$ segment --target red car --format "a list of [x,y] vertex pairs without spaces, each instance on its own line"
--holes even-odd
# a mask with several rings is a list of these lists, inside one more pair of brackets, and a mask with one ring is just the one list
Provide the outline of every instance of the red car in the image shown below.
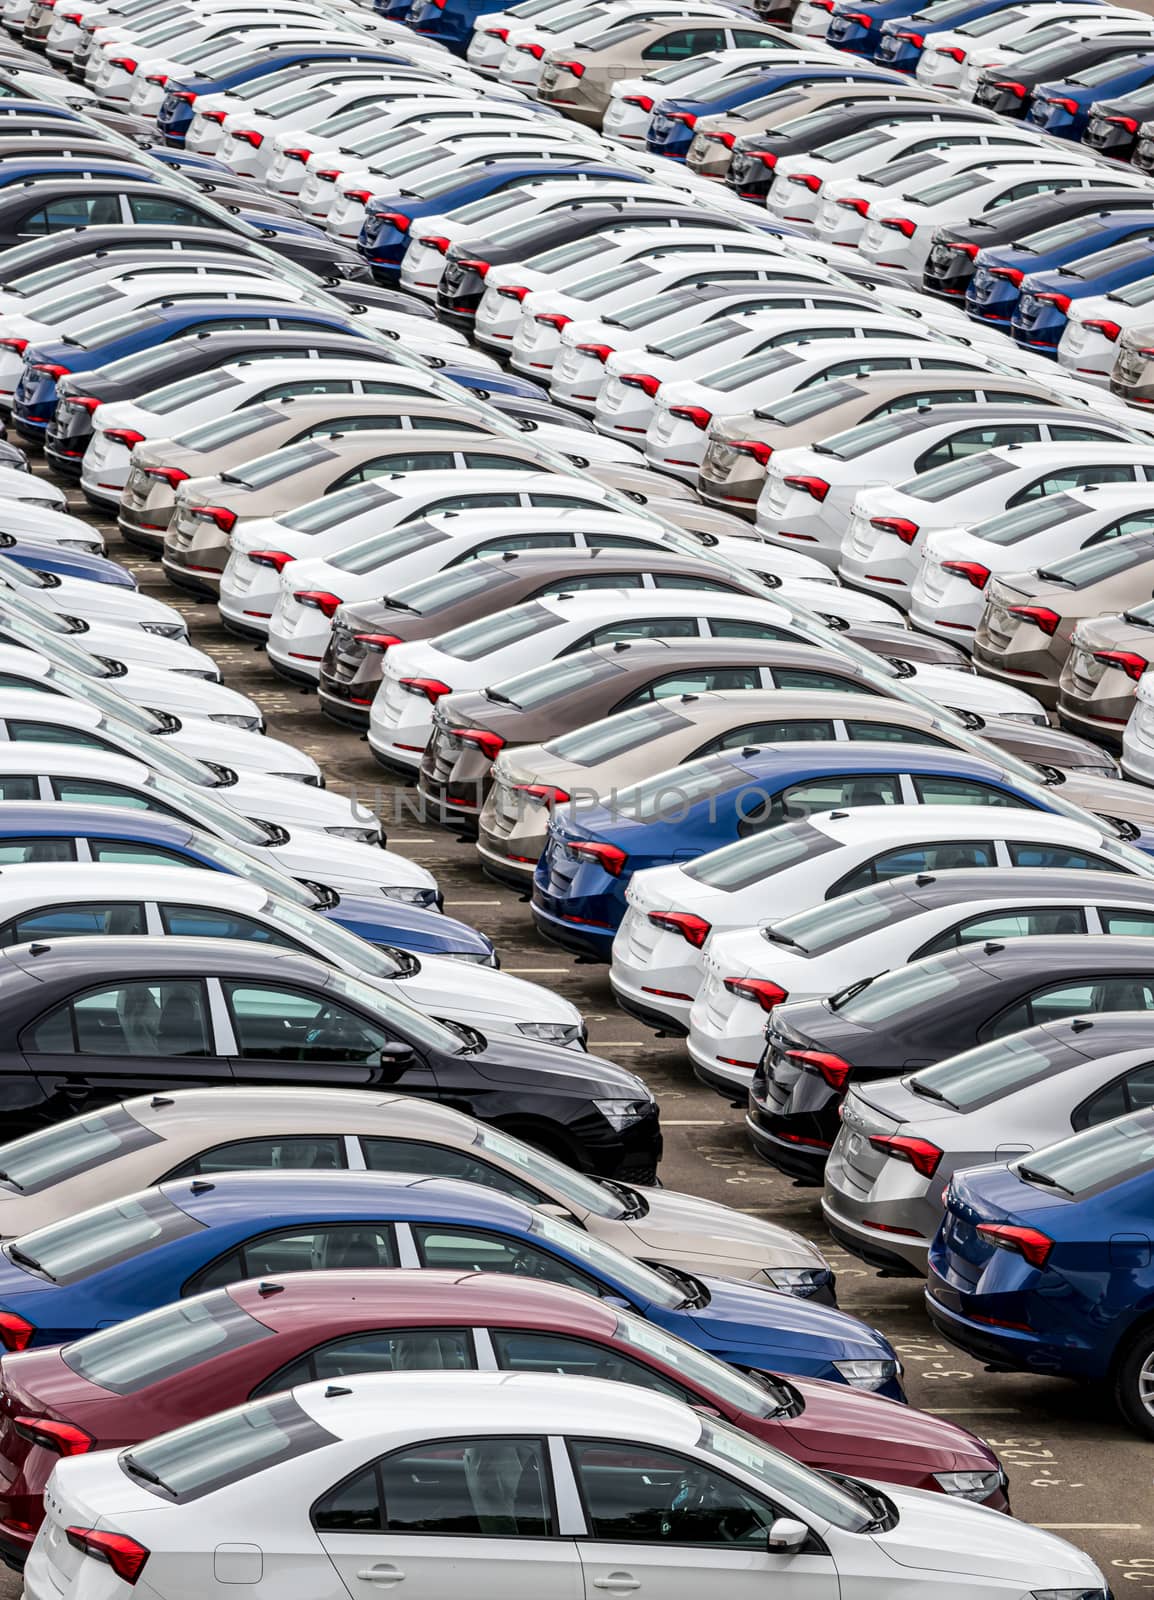
[[853,1387],[740,1372],[625,1311],[571,1289],[499,1275],[397,1270],[300,1273],[273,1280],[249,1280],[185,1300],[66,1345],[4,1356],[0,1366],[0,1553],[9,1565],[21,1566],[42,1519],[42,1492],[58,1458],[102,1448],[120,1448],[293,1384],[379,1370],[503,1368],[594,1375],[648,1386],[706,1408],[811,1467],[967,1496],[1008,1511],[1004,1474],[992,1449],[963,1428]]

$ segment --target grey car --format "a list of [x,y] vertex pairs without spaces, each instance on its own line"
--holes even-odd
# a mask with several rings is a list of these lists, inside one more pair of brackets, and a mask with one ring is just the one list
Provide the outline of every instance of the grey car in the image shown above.
[[828,1229],[839,1244],[887,1275],[924,1276],[928,1248],[943,1215],[942,1192],[951,1175],[965,1168],[1020,1158],[1095,1123],[1154,1105],[1154,1034],[1149,1013],[1119,1011],[1056,1020],[977,1047],[906,1076],[887,1078],[851,1088],[841,1110],[841,1128],[827,1163],[822,1207]]

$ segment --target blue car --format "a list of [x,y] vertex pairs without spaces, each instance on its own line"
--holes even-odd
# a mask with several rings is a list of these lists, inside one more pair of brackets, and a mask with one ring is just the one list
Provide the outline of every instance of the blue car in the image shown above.
[[409,243],[411,225],[424,215],[448,213],[461,206],[527,182],[550,178],[565,181],[583,177],[629,182],[647,182],[645,174],[604,162],[576,159],[570,162],[523,159],[498,160],[478,167],[421,182],[418,178],[412,189],[397,195],[370,200],[357,246],[379,279],[395,282]]
[[[915,73],[923,50],[925,36],[939,30],[954,30],[1005,9],[1005,0],[938,0],[911,13],[890,17],[882,24],[875,54],[877,62],[893,70],[911,74]],[[1045,0],[1016,0],[1014,12],[1031,3],[1045,3]]]
[[[991,1367],[1055,1376],[1108,1387],[1127,1422],[1148,1436],[1154,1436],[1154,1265],[1150,1224],[1154,1211],[1154,1111],[1146,1109],[1105,1122],[1006,1166],[982,1166],[955,1174],[947,1190],[945,1216],[929,1253],[926,1304],[933,1325],[947,1338]],[[1117,1104],[1132,1103],[1128,1086]]]
[[1097,101],[1128,94],[1154,82],[1154,50],[1109,57],[1064,80],[1044,82],[1035,87],[1026,117],[1027,122],[1056,137],[1074,141],[1080,140],[1086,128],[1091,107]]
[[1073,301],[1088,296],[1105,294],[1154,276],[1154,238],[1138,238],[1076,259],[1065,267],[1048,272],[1026,275],[1020,287],[1020,297],[1013,313],[1012,330],[1015,341],[1023,347],[1054,355],[1067,325],[1069,307]]
[[458,56],[465,56],[472,35],[474,21],[489,8],[486,0],[412,0],[405,7],[405,15],[401,19],[393,10],[386,13],[390,20],[404,20],[416,34],[433,37]]
[[840,0],[833,8],[826,36],[826,43],[850,54],[873,58],[880,44],[883,25],[888,20],[907,17],[909,0],[851,0]]
[[0,571],[5,557],[23,567],[42,574],[52,574],[121,587],[137,588],[137,581],[128,569],[105,557],[67,549],[62,546],[17,539],[11,535],[0,533]]
[[626,910],[625,892],[634,871],[691,859],[767,827],[831,807],[916,803],[986,804],[1066,811],[1045,792],[1011,777],[1004,769],[963,752],[862,742],[844,745],[800,742],[737,748],[702,757],[656,775],[616,794],[612,803],[557,808],[551,820],[547,840],[535,872],[531,906],[537,929],[549,940],[586,957],[609,961],[614,935]]
[[299,1172],[285,1174],[266,1171],[218,1176],[203,1181],[176,1178],[132,1197],[27,1234],[5,1246],[0,1262],[0,1339],[10,1349],[56,1345],[194,1294],[243,1279],[334,1267],[395,1268],[404,1265],[465,1272],[492,1270],[540,1278],[623,1303],[658,1326],[735,1365],[844,1384],[851,1381],[890,1398],[904,1400],[894,1350],[882,1335],[842,1312],[747,1283],[693,1276],[680,1269],[655,1270],[576,1228],[507,1195],[466,1182],[383,1173]]
[[17,183],[25,183],[56,178],[74,178],[81,180],[91,177],[126,178],[137,182],[158,183],[161,177],[146,167],[117,161],[113,154],[107,159],[92,159],[79,166],[75,158],[25,158],[5,160],[0,170],[0,188]]
[[1109,211],[1087,213],[1056,223],[1003,246],[992,246],[976,253],[974,272],[966,291],[965,309],[971,319],[1004,329],[1013,319],[1025,275],[1043,273],[1128,240],[1154,237],[1154,213],[1148,196],[1136,190],[1134,201],[1123,204],[1112,200]]
[[[468,925],[428,908],[380,897],[350,895],[314,881],[301,883],[237,846],[212,837],[182,821],[147,812],[98,806],[49,806],[11,802],[0,807],[0,866],[41,862],[93,861],[117,864],[170,866],[176,864],[243,877],[290,901],[315,910],[374,945],[399,948],[419,954],[450,957],[488,966],[499,966],[492,941]],[[136,726],[142,717],[156,721],[155,714],[141,713],[133,721]],[[143,730],[155,731],[145,719]]]

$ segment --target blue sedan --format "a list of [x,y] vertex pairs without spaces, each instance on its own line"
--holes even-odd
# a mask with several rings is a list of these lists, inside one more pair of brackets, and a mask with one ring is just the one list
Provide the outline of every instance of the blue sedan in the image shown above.
[[379,279],[395,280],[408,246],[412,223],[426,215],[448,213],[461,206],[547,175],[558,179],[593,178],[629,182],[645,182],[644,173],[602,162],[575,159],[572,163],[529,159],[496,161],[423,184],[418,180],[410,192],[370,200],[357,245]]
[[1086,214],[1062,221],[1008,244],[983,249],[975,256],[975,270],[966,291],[966,312],[973,320],[1004,329],[1012,321],[1025,275],[1049,271],[1128,240],[1154,237],[1154,217],[1148,197],[1136,190],[1133,203],[1122,206],[1112,201],[1111,210]]
[[[997,12],[1005,11],[1005,0],[936,0],[932,4],[921,7],[913,13],[890,17],[882,24],[875,54],[877,62],[893,70],[911,74],[915,73],[924,47],[925,36],[936,31],[957,29]],[[1045,2],[1045,0],[1015,0],[1015,14],[1025,5]]]
[[1097,101],[1129,94],[1154,82],[1154,50],[1110,57],[1084,69],[1068,79],[1040,83],[1034,89],[1026,119],[1028,123],[1056,137],[1074,141],[1080,140],[1086,128],[1091,107]]
[[26,863],[78,861],[167,867],[183,864],[196,869],[243,877],[294,903],[313,909],[378,947],[398,947],[418,955],[443,956],[491,966],[499,965],[491,939],[466,924],[432,909],[390,899],[340,893],[319,881],[300,882],[235,845],[213,838],[183,821],[148,812],[99,806],[43,805],[9,802],[0,807],[0,866]]
[[831,807],[897,804],[983,804],[1059,810],[1046,792],[1014,779],[996,765],[960,752],[864,743],[837,745],[802,742],[727,750],[657,774],[615,795],[612,804],[558,808],[551,820],[547,840],[535,872],[531,906],[537,928],[546,938],[586,957],[609,961],[613,938],[626,910],[625,893],[633,871],[690,859],[763,829]]
[[542,1279],[625,1304],[658,1326],[737,1366],[871,1388],[892,1399],[904,1399],[894,1350],[883,1336],[847,1314],[775,1290],[644,1265],[572,1225],[490,1189],[459,1181],[380,1173],[272,1172],[215,1175],[211,1180],[179,1179],[9,1241],[0,1260],[0,1339],[9,1350],[59,1344],[207,1289],[248,1278],[274,1279],[285,1272],[337,1268],[423,1267],[464,1272],[495,1271]]
[[1012,321],[1013,336],[1019,345],[1054,355],[1067,325],[1069,308],[1073,301],[1088,296],[1105,294],[1149,278],[1154,274],[1154,238],[1139,238],[1078,258],[1065,267],[1053,271],[1028,275],[1022,282]]
[[0,555],[24,567],[40,573],[77,578],[98,583],[129,588],[137,588],[136,579],[127,568],[105,557],[67,549],[59,545],[42,544],[0,533]]
[[[955,1174],[947,1190],[945,1217],[930,1251],[926,1302],[931,1321],[944,1336],[993,1368],[1051,1375],[1108,1387],[1128,1423],[1149,1437],[1154,1436],[1154,1269],[1150,1233],[1154,1202],[1154,1111],[1147,1109],[1100,1124],[1007,1166],[984,1166]],[[1136,1077],[1135,1097],[1148,1098],[1149,1068],[1107,1089],[1119,1106],[1131,1102],[1129,1082]]]
[[82,180],[91,177],[125,178],[137,182],[155,183],[160,181],[159,175],[144,167],[115,160],[114,154],[106,159],[90,159],[79,165],[75,159],[27,158],[5,160],[0,170],[0,188],[17,183],[27,183],[43,180],[66,178]]
[[841,0],[833,8],[826,36],[826,43],[850,54],[873,58],[880,44],[883,24],[890,19],[908,16],[908,0]]

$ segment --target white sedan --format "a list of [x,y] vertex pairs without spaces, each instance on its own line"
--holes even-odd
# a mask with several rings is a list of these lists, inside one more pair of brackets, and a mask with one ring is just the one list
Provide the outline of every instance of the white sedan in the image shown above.
[[155,637],[188,642],[188,624],[178,610],[138,589],[92,582],[83,578],[42,571],[20,564],[5,555],[0,544],[0,587],[16,604],[23,597],[35,600],[50,611],[111,627],[142,631]]
[[1154,300],[1154,273],[1103,295],[1086,296],[1072,300],[1067,311],[1067,321],[1058,346],[1057,359],[1060,366],[1080,379],[1108,388],[1117,353],[1117,341],[1128,328],[1149,324],[1154,314],[1150,308]]
[[[771,906],[776,917],[796,915],[860,888],[913,873],[991,867],[1090,869],[1150,876],[1150,859],[1122,842],[1104,825],[1100,829],[1056,815],[1022,809],[957,804],[928,807],[902,803],[826,811],[770,829],[690,861],[635,872],[626,891],[627,911],[614,940],[609,981],[622,1008],[678,1032],[688,1032],[690,1008],[701,989],[704,947],[709,936],[758,923]],[[738,1067],[723,1079],[715,1062],[711,1075],[723,1092],[747,1090],[751,1070]]]
[[961,97],[964,68],[976,48],[997,53],[1003,61],[1015,53],[1022,53],[1070,38],[1075,42],[1090,36],[1086,23],[1092,24],[1107,14],[1128,20],[1132,27],[1140,26],[1137,13],[1120,8],[1080,3],[1076,0],[1045,0],[1023,6],[1007,5],[956,28],[937,28],[929,35],[914,72],[920,86]]
[[[12,497],[3,469],[0,473],[0,519],[3,523],[0,549],[4,548],[7,540],[23,540],[45,545],[47,555],[52,547],[77,550],[89,554],[107,554],[103,536],[90,522],[69,514],[55,504],[45,505]],[[31,477],[29,486],[44,487],[43,480]]]
[[[1034,406],[988,402],[982,406],[939,406],[902,412],[869,421],[813,444],[774,451],[756,509],[756,529],[769,543],[804,540],[807,552],[836,568],[841,557],[843,541],[857,495],[866,487],[896,483],[1000,446],[1097,441],[1117,444],[1132,437],[1124,426],[1043,403]],[[896,602],[903,603],[906,592],[895,589]]]
[[[210,655],[191,646],[186,635],[174,637],[148,632],[141,628],[101,621],[91,622],[80,616],[59,611],[41,599],[38,590],[26,585],[0,588],[0,614],[6,623],[13,619],[35,625],[45,634],[64,640],[75,640],[86,651],[113,659],[125,665],[143,666],[219,684],[221,671]],[[55,592],[49,587],[44,593],[50,596]]]
[[1005,446],[944,464],[892,487],[884,485],[863,489],[855,496],[837,570],[846,581],[875,593],[888,594],[901,603],[908,595],[921,562],[926,534],[936,529],[984,519],[1036,499],[1092,484],[1134,483],[1154,480],[1154,445],[1070,442]]
[[1122,7],[1104,6],[1093,16],[1078,16],[1068,21],[1055,17],[1046,28],[993,43],[982,42],[967,50],[957,97],[963,100],[972,100],[982,75],[988,68],[1004,68],[1007,79],[1013,79],[1015,67],[1023,56],[1055,46],[1078,45],[1081,41],[1115,34],[1129,39],[1150,27],[1149,18]]

